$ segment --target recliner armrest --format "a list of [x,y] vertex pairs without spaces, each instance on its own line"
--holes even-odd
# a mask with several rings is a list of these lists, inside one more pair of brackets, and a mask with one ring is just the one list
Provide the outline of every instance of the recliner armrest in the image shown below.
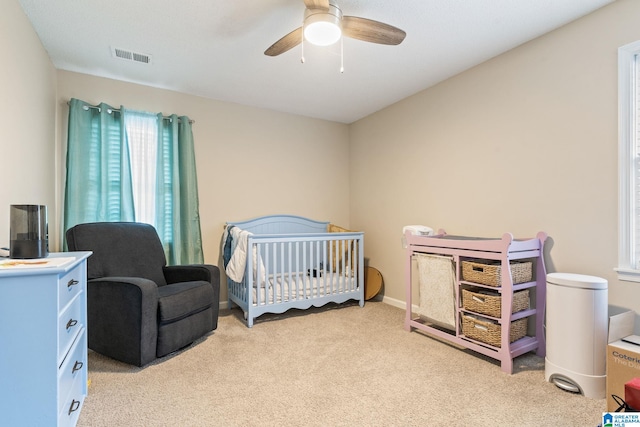
[[167,284],[191,281],[197,281],[199,280],[206,281],[213,284],[219,281],[220,274],[218,266],[206,264],[192,264],[190,265],[166,266],[163,269],[164,274]]
[[138,366],[143,366],[156,358],[157,330],[158,291],[156,283],[148,279],[129,277],[105,277],[87,280],[88,330],[89,348],[104,354],[108,354],[117,359]]

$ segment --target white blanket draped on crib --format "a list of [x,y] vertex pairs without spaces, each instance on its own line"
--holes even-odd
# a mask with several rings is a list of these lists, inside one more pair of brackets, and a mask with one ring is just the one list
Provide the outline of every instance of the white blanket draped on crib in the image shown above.
[[237,227],[232,227],[231,230],[225,229],[225,236],[222,242],[226,242],[226,233],[229,232],[232,237],[231,257],[226,267],[225,272],[228,277],[235,281],[240,282],[243,280],[245,270],[247,255],[247,240],[250,233]]
[[422,315],[443,326],[455,329],[455,278],[454,263],[452,257],[427,254],[415,254],[414,256],[417,262],[419,276],[420,304],[418,310],[418,314]]

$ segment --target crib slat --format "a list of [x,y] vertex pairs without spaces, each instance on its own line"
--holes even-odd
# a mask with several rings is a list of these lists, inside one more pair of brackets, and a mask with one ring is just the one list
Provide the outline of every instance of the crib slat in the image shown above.
[[[261,278],[266,277],[266,271],[263,271],[264,267],[263,263],[257,261],[262,259],[262,244],[256,244],[256,252],[257,258],[252,262],[257,263],[256,270],[256,277],[253,279],[255,280],[256,304],[259,305],[260,303],[260,289],[263,284],[264,280]],[[250,287],[249,292],[254,292]],[[253,304],[253,301],[250,302]]]
[[323,258],[322,263],[323,267],[322,282],[322,287],[321,289],[318,285],[318,290],[322,289],[322,294],[325,295],[327,294],[327,284],[328,276],[327,249],[327,241],[323,241]]
[[271,256],[271,245],[268,243],[264,243],[264,253],[265,271],[265,280],[261,281],[261,286],[258,290],[261,296],[260,299],[260,304],[265,304],[268,302],[269,298],[270,281],[272,276],[272,265],[269,261]]
[[[252,271],[253,265],[254,260],[247,258],[247,264],[246,269],[244,276],[242,280],[242,285],[244,288],[244,298],[248,300],[249,304],[251,303],[252,299],[252,284],[255,279],[254,279],[252,275],[246,274],[246,271]],[[247,246],[247,250],[251,250],[253,243],[252,239],[248,239]],[[250,309],[247,307],[247,316],[249,313]]]
[[273,243],[280,248],[280,269],[278,272],[279,279],[277,288],[280,290],[280,297],[276,291],[273,297],[273,303],[280,302],[277,300],[284,301],[284,272],[285,274],[284,265],[284,242]]
[[349,272],[351,268],[351,252],[350,248],[351,248],[349,240],[345,240],[345,268],[343,276],[343,292],[348,292],[349,288],[349,284],[348,282],[349,276]]
[[288,277],[287,282],[287,299],[290,300],[295,298],[292,294],[292,289],[291,285],[292,279],[292,269],[291,256],[292,242],[287,242],[287,261],[286,266],[287,264],[286,272]]
[[300,283],[301,277],[299,273],[303,268],[303,258],[302,256],[303,246],[301,246],[301,242],[295,242],[295,249],[294,268],[293,266],[294,273],[294,277],[293,290],[296,299],[300,298]]
[[340,293],[343,289],[343,281],[345,266],[345,255],[344,240],[341,240],[339,244],[340,248],[340,252],[339,273],[337,279],[337,288],[336,292]]
[[271,244],[272,248],[272,257],[271,264],[274,268],[272,273],[273,281],[273,286],[266,286],[271,292],[271,298],[268,298],[266,302],[268,303],[275,304],[276,300],[275,294],[276,296],[277,280],[277,260],[276,256],[277,252],[277,244],[278,243],[274,242]]
[[[305,291],[304,295],[305,299],[310,297],[311,296],[310,292],[311,278],[312,280],[311,274],[310,274],[305,281]],[[314,256],[314,250],[313,241],[309,241],[309,255],[310,269],[314,268],[313,262]]]
[[347,278],[348,287],[348,291],[354,291],[353,282],[354,272],[356,267],[355,252],[355,241],[349,239],[349,266]]

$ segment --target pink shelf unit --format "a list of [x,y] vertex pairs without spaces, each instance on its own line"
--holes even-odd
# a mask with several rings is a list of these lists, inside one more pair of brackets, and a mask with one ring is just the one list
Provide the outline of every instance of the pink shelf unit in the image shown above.
[[[545,357],[545,345],[543,327],[546,292],[546,274],[543,249],[547,234],[540,231],[535,238],[525,239],[514,239],[512,234],[506,233],[500,238],[481,238],[447,235],[442,229],[437,234],[432,236],[412,235],[408,230],[405,235],[407,244],[406,253],[406,315],[404,327],[408,331],[416,329],[467,348],[500,361],[502,371],[509,374],[513,373],[513,358],[534,350],[539,357]],[[415,254],[430,254],[452,256],[455,267],[455,330],[439,327],[426,317],[414,314],[412,299],[412,287],[418,283],[417,278],[412,278],[413,272],[412,261]],[[462,303],[462,289],[470,287],[483,289],[501,296],[501,317],[493,317],[464,310]],[[501,285],[496,288],[463,280],[461,263],[467,260],[486,260],[501,263]],[[465,336],[462,329],[462,317],[465,313],[499,323],[501,332],[500,340],[501,345],[497,347]],[[532,279],[528,282],[513,285],[510,266],[510,262],[516,260],[532,261]],[[530,308],[511,314],[514,292],[529,288]],[[509,343],[511,322],[528,317],[528,332],[524,337]]]

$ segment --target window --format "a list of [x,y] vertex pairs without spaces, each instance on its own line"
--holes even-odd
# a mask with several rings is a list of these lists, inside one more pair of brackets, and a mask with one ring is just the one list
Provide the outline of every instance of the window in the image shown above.
[[186,116],[157,114],[112,107],[103,103],[95,106],[73,98],[69,103],[69,124],[68,131],[63,232],[79,223],[107,221],[133,221],[149,223],[155,227],[165,250],[168,265],[203,263],[203,258],[199,216],[196,166],[191,120]]
[[157,134],[158,132],[157,115],[148,113],[127,110],[124,120],[126,137],[128,144],[131,169],[132,186],[135,221],[147,223],[155,226],[156,196],[156,181],[158,142]]
[[619,265],[617,271],[620,280],[640,281],[640,128],[640,41],[621,47],[618,52],[619,86],[619,226]]

